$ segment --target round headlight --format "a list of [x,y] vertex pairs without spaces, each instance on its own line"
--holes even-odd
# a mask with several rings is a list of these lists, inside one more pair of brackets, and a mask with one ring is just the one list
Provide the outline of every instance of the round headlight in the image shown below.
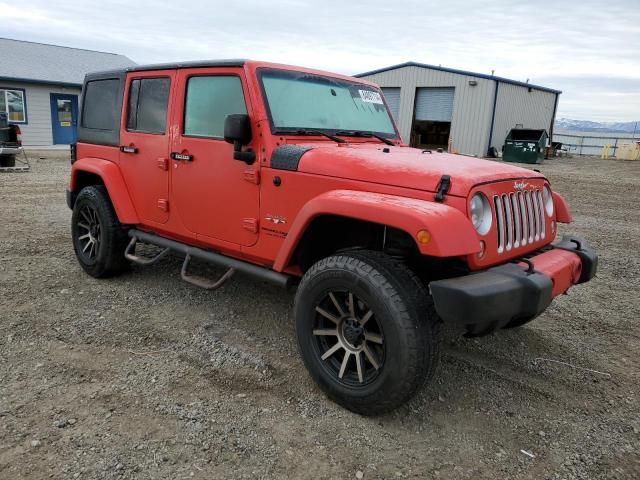
[[546,184],[543,189],[543,198],[544,202],[545,210],[548,216],[550,217],[553,215],[554,209],[554,204],[552,194],[550,189]]
[[470,201],[469,209],[472,223],[477,232],[481,235],[488,233],[492,223],[492,214],[488,199],[483,193],[475,193]]

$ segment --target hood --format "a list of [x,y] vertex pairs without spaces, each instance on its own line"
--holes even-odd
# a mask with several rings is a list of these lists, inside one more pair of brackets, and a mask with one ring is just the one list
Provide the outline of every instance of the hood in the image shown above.
[[500,162],[461,155],[445,153],[423,153],[420,149],[379,145],[370,143],[329,145],[316,143],[308,146],[313,148],[301,156],[297,171],[306,173],[329,176],[435,192],[442,175],[449,175],[451,179],[450,195],[465,197],[473,187],[479,184],[503,180],[531,178],[545,178],[541,173]]

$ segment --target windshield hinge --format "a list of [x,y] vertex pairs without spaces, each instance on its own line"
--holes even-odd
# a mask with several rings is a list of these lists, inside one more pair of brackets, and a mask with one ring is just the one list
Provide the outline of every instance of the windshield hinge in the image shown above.
[[258,231],[258,220],[255,218],[244,218],[242,221],[242,227],[252,233],[257,233]]
[[244,180],[257,185],[260,184],[260,174],[258,170],[252,168],[250,169],[246,169],[243,173]]
[[437,188],[437,192],[434,197],[435,201],[441,203],[445,200],[445,195],[449,190],[451,186],[451,179],[449,175],[442,175],[439,181]]

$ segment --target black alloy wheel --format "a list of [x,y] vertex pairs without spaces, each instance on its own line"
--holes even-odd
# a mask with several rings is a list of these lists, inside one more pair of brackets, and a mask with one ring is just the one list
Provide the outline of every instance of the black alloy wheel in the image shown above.
[[315,308],[316,316],[313,332],[315,339],[314,345],[328,372],[346,385],[355,387],[368,384],[375,380],[384,364],[385,348],[383,332],[371,309],[351,291],[330,291]]

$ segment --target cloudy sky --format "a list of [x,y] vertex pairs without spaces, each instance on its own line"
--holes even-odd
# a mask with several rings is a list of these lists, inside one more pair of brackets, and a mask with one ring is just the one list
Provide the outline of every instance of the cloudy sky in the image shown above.
[[321,2],[298,0],[170,0],[82,0],[30,0],[10,1],[0,0],[0,36],[4,37],[121,53],[140,63],[216,58],[251,58],[295,64],[350,74],[358,73],[411,60],[461,69],[512,78],[563,90],[557,116],[598,121],[631,121],[640,119],[640,11],[637,0],[568,0],[517,2],[512,0],[458,1],[369,0],[365,2],[326,0]]

